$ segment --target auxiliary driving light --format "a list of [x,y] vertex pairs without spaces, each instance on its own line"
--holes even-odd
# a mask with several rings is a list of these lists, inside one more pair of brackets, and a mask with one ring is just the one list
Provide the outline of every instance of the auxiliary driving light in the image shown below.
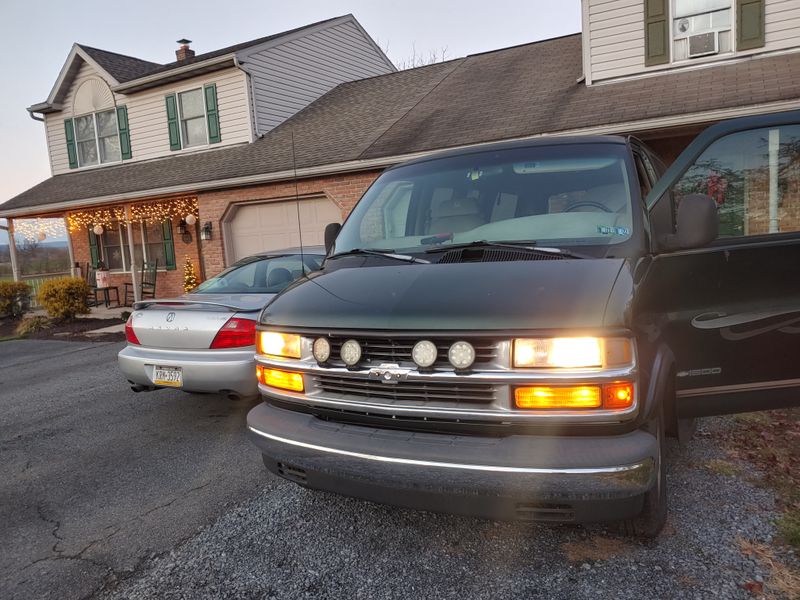
[[345,364],[349,367],[355,366],[360,361],[362,353],[361,347],[356,340],[351,339],[344,342],[341,347],[340,354],[341,358]]
[[423,368],[427,368],[431,366],[436,362],[437,356],[437,346],[432,342],[427,340],[423,340],[416,343],[412,349],[412,358],[416,365]]
[[468,369],[474,362],[476,357],[474,348],[470,343],[463,341],[456,341],[450,348],[448,352],[448,358],[451,364],[457,369]]
[[317,362],[322,363],[327,362],[330,357],[331,348],[327,338],[321,337],[315,340],[313,344],[313,355]]

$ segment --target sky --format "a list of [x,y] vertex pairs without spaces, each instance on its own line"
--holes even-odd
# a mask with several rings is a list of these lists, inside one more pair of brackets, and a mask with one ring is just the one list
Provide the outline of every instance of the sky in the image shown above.
[[[192,47],[198,54],[351,12],[395,64],[409,62],[411,55],[428,56],[432,52],[450,59],[572,33],[580,31],[580,0],[448,0],[407,0],[403,1],[349,0],[242,1],[192,0],[170,9],[163,1],[131,0],[126,3],[92,0],[44,0],[33,6],[28,1],[3,0],[0,9],[0,50],[7,76],[0,104],[0,204],[50,176],[43,124],[30,118],[25,108],[46,99],[74,42],[161,63],[175,61],[176,40],[186,37],[193,41]],[[0,230],[0,244],[6,243],[5,231]]]

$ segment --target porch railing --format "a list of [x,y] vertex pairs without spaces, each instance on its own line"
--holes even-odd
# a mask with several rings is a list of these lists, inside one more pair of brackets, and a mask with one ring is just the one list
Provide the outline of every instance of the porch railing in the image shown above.
[[39,308],[41,307],[38,301],[38,293],[39,289],[44,282],[48,280],[65,277],[69,277],[72,274],[69,270],[64,272],[60,272],[20,276],[20,280],[26,283],[31,287],[30,304],[31,308]]

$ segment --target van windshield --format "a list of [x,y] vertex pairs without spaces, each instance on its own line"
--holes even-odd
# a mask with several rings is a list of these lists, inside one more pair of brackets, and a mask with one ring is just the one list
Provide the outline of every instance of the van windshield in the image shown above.
[[337,254],[356,249],[378,249],[399,252],[422,252],[431,248],[477,241],[511,242],[526,241],[542,246],[609,245],[625,242],[632,234],[632,212],[626,148],[623,144],[593,143],[529,147],[445,157],[393,169],[380,176],[357,205],[338,236],[333,253]]

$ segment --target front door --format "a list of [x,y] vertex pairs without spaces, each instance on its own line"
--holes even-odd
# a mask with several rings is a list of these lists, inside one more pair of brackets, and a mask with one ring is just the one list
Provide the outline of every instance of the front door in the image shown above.
[[647,200],[654,228],[675,210],[683,195],[701,193],[711,196],[718,206],[719,238],[704,248],[656,254],[641,288],[641,306],[652,335],[661,335],[676,357],[676,383],[679,411],[684,416],[716,414],[800,405],[800,111],[732,121],[711,128],[694,142],[660,180]]

